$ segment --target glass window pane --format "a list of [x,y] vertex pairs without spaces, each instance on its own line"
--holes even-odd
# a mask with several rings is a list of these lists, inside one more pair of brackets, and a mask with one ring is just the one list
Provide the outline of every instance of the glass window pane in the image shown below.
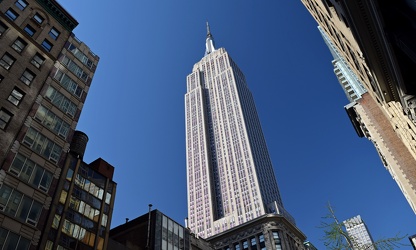
[[39,153],[41,153],[45,144],[46,140],[46,139],[47,138],[42,135],[38,133],[37,134],[37,135],[34,141],[32,148],[33,150]]
[[27,7],[28,3],[26,1],[22,0],[17,0],[15,3],[16,6],[21,10],[23,10]]
[[18,210],[16,216],[17,217],[25,222],[28,215],[33,200],[26,196],[24,196],[22,200]]
[[34,172],[30,181],[30,183],[36,186],[36,187],[38,186],[43,175],[44,169],[36,165]]
[[13,189],[7,186],[3,185],[0,188],[0,210],[3,210],[5,208],[11,194],[12,190]]
[[29,180],[32,175],[33,170],[35,167],[35,163],[29,160],[26,160],[26,161],[23,168],[21,173],[19,177],[24,181],[29,181]]
[[12,9],[8,9],[5,14],[6,14],[6,16],[12,20],[16,20],[19,15],[13,10]]
[[44,61],[45,61],[45,57],[44,59],[40,54],[37,53],[32,59],[31,62],[36,68],[40,68]]
[[35,115],[35,119],[36,117],[39,121],[43,122],[45,118],[47,113],[47,109],[45,107],[41,106],[39,106],[39,107],[36,114]]
[[0,36],[6,31],[8,27],[2,22],[0,20]]
[[15,250],[19,240],[19,235],[15,234],[16,233],[9,232],[7,239],[3,247],[4,250]]
[[29,36],[33,36],[35,34],[36,30],[32,27],[29,25],[27,25],[24,29],[24,30]]
[[15,105],[18,106],[24,95],[19,89],[15,88],[14,88],[10,94],[8,98],[9,101]]
[[45,171],[40,183],[40,185],[39,185],[42,190],[46,192],[48,191],[53,177],[51,173],[47,171]]
[[24,143],[31,147],[33,144],[35,140],[37,133],[37,131],[31,128],[29,128],[29,130],[27,132],[23,141],[24,141]]
[[0,246],[3,246],[8,234],[8,230],[4,229],[0,227]]
[[51,43],[47,40],[45,39],[42,43],[41,45],[48,51],[52,51],[51,50],[53,46],[52,43]]
[[8,202],[6,207],[5,212],[13,216],[15,216],[15,215],[20,204],[22,198],[22,194],[18,192],[15,190],[13,190],[13,191]]
[[[0,111],[0,129],[5,129],[7,125],[11,119],[13,115],[10,112],[3,108],[1,108]],[[0,76],[0,82],[1,80],[1,74]]]
[[57,40],[57,39],[60,34],[60,32],[53,27],[50,31],[49,34],[52,39]]
[[33,18],[37,23],[41,24],[44,20],[44,18],[37,13],[33,16]]
[[33,202],[33,204],[28,216],[28,221],[33,222],[35,224],[36,224],[38,220],[42,210],[42,206],[41,204],[37,202]]
[[19,175],[22,170],[23,167],[25,162],[26,158],[19,154],[17,154],[11,165],[10,170],[11,172],[17,175]]
[[22,237],[20,237],[20,239],[19,243],[17,247],[18,250],[26,250],[28,249],[30,245],[30,241],[29,240]]

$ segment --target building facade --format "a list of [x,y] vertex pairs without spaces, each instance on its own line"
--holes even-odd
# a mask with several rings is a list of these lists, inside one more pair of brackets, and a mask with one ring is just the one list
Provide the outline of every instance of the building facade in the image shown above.
[[[381,158],[383,164],[395,180],[415,213],[416,213],[416,173],[413,168],[416,164],[416,129],[414,104],[416,80],[416,74],[414,70],[409,70],[416,67],[416,30],[415,5],[411,1],[399,0],[393,4],[382,1],[374,0],[365,1],[301,0],[318,23],[320,31],[334,58],[335,73],[344,89],[348,98],[351,102],[345,108],[352,123],[359,136],[368,138],[374,145]],[[362,86],[365,92],[359,91],[359,95],[352,95],[357,89],[353,90],[352,86]]]
[[299,229],[282,215],[269,213],[232,228],[207,239],[214,249],[219,250],[284,250],[288,249],[292,250],[301,249],[305,250],[309,248],[304,243],[305,237]]
[[187,92],[185,96],[186,122],[186,143],[188,198],[188,214],[189,228],[197,235],[204,238],[209,238],[237,227],[269,213],[278,214],[294,225],[295,221],[284,208],[269,155],[252,95],[246,83],[244,75],[228,54],[224,48],[215,49],[213,37],[207,24],[206,52],[204,57],[194,65],[192,72],[187,78]]
[[79,24],[56,0],[2,0],[0,6],[0,240],[5,250],[14,245],[17,249],[38,249],[47,221],[65,164],[73,135],[99,59],[87,46],[76,38],[71,31]]
[[212,250],[212,248],[208,242],[200,238],[195,237],[190,233],[189,229],[184,227],[158,210],[153,210],[148,213],[141,216],[116,227],[110,230],[110,242],[107,249],[118,250],[137,250],[141,249],[158,250],[192,250]]
[[100,250],[107,249],[110,227],[116,192],[116,183],[112,180],[114,171],[114,167],[101,158],[99,158],[88,164],[83,161],[84,154],[88,140],[87,135],[79,131],[75,131],[70,147],[70,151],[67,156],[51,207],[43,232],[43,236],[41,240],[40,249],[50,250],[57,249],[62,250],[71,249]]
[[362,220],[360,215],[359,215],[344,221],[343,224],[344,224],[350,240],[353,245],[353,248],[358,250],[359,249],[364,249],[373,250],[377,249],[374,246],[374,242],[370,234],[366,225],[363,220]]

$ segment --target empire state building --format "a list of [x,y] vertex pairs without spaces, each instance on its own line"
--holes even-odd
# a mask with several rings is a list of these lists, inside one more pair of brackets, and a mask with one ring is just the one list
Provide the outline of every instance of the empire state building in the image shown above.
[[252,95],[247,85],[244,75],[229,55],[224,48],[215,48],[213,37],[207,23],[207,32],[205,56],[193,67],[192,73],[187,76],[187,92],[185,96],[186,120],[186,142],[188,205],[188,225],[192,232],[207,239],[267,214],[278,214],[294,225],[294,221],[288,213],[284,210],[273,168]]

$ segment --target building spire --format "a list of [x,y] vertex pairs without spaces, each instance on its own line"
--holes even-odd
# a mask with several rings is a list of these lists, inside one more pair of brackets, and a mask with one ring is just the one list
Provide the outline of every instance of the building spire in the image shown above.
[[207,29],[206,46],[205,56],[215,51],[215,45],[212,34],[211,35],[210,27],[208,22],[206,22]]

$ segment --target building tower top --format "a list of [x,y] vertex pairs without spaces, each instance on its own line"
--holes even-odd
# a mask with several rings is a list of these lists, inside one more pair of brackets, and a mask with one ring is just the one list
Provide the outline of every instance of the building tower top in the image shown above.
[[208,22],[206,23],[207,27],[207,32],[206,43],[206,47],[205,56],[209,54],[214,51],[215,51],[215,45],[212,34],[211,35],[209,23]]

